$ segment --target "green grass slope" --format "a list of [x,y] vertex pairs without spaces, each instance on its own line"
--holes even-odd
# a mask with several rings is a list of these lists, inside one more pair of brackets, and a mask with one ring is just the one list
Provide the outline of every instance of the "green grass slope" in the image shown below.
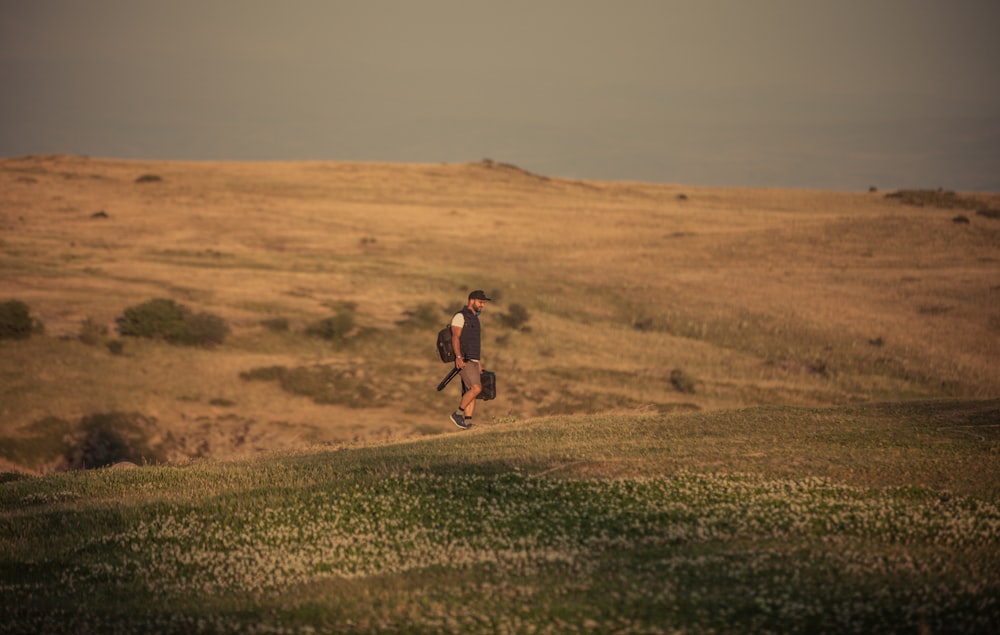
[[30,478],[10,473],[0,488],[0,569],[3,581],[0,631],[7,633],[351,633],[780,632],[989,633],[1000,621],[1000,401],[945,401],[824,408],[774,407],[687,413],[614,414],[536,418],[421,440],[303,451],[244,461],[81,471]]

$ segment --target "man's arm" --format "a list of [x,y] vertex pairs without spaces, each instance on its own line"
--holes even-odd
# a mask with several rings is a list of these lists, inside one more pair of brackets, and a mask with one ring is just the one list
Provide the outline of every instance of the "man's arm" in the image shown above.
[[455,361],[456,367],[460,369],[465,365],[460,343],[460,336],[463,328],[451,324],[452,342],[453,350],[455,354]]

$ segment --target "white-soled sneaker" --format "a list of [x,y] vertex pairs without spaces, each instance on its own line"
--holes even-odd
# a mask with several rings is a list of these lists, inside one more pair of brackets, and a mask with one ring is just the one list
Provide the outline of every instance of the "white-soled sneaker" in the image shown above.
[[464,416],[456,412],[451,414],[450,419],[456,426],[462,429],[468,429],[470,426],[466,424]]

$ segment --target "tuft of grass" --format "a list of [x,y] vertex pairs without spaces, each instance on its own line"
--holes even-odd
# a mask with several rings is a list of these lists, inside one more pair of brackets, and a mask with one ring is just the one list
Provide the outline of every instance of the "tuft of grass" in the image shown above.
[[44,333],[44,327],[42,323],[31,316],[30,307],[22,301],[14,299],[0,303],[0,340],[9,339],[24,339],[29,337],[34,333]]
[[89,317],[82,322],[78,338],[83,343],[92,346],[96,346],[106,339],[108,332],[107,327],[102,324],[97,323],[93,318]]
[[673,369],[670,374],[670,382],[677,391],[688,394],[694,394],[696,391],[697,380],[681,369]]

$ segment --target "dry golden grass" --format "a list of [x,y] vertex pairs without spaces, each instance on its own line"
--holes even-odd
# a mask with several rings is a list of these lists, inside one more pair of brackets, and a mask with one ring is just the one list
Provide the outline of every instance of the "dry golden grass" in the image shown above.
[[[720,409],[763,404],[827,405],[882,400],[997,397],[1000,389],[1000,221],[981,216],[955,224],[955,210],[908,206],[883,194],[708,188],[550,179],[494,162],[454,165],[397,165],[370,163],[185,163],[37,156],[0,161],[0,300],[21,299],[46,326],[46,336],[0,344],[0,435],[17,435],[47,415],[73,421],[89,413],[116,410],[142,413],[157,420],[156,438],[170,439],[170,457],[221,456],[314,442],[339,443],[450,432],[446,418],[458,391],[433,392],[446,367],[434,359],[431,331],[404,333],[395,324],[406,311],[429,302],[441,308],[442,323],[472,287],[499,294],[484,316],[486,363],[499,374],[500,396],[476,413],[484,426],[546,413]],[[87,317],[110,330],[125,308],[161,296],[226,318],[234,334],[215,351],[128,340],[123,356],[73,341]],[[368,408],[319,403],[284,391],[274,382],[244,382],[238,374],[257,367],[315,365],[358,368],[381,390]],[[305,325],[332,314],[341,302],[355,303],[359,325],[378,328],[380,336],[339,346],[301,336]],[[530,311],[529,333],[507,331],[490,317],[520,303]],[[696,379],[695,393],[679,393],[669,381],[674,368]],[[260,321],[287,317],[291,333],[271,333]],[[148,173],[162,180],[138,183]]]

